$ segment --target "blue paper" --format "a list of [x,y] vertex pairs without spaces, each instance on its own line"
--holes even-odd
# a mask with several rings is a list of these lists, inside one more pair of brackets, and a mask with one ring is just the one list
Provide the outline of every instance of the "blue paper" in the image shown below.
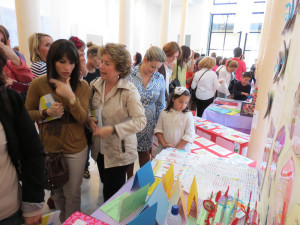
[[145,210],[145,208],[150,207],[155,204],[157,203],[158,204],[157,208],[156,219],[157,224],[162,225],[164,224],[168,211],[169,207],[169,203],[165,192],[161,183],[159,183],[156,188],[151,195],[145,205],[142,209],[141,211]]
[[149,160],[144,166],[137,171],[135,176],[131,190],[137,187],[140,188],[141,188],[149,183],[149,187],[150,186],[155,182],[155,180],[152,168],[151,163]]
[[142,225],[140,224],[147,225],[154,225],[156,224],[156,220],[157,206],[159,204],[156,203],[154,204],[148,208],[147,208],[143,211],[135,218],[130,222],[126,225]]

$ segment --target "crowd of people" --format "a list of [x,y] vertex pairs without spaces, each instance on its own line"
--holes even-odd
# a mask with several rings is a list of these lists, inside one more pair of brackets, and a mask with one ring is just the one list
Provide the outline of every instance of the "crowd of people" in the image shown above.
[[[60,187],[52,190],[48,205],[61,211],[60,220],[65,221],[74,211],[80,211],[82,178],[90,178],[89,169],[89,155],[96,161],[103,186],[103,195],[106,202],[133,175],[134,163],[137,159],[141,168],[150,160],[153,135],[157,136],[160,144],[160,149],[172,147],[188,151],[195,138],[195,132],[192,111],[196,109],[197,115],[201,117],[204,110],[218,96],[245,100],[250,93],[249,81],[253,78],[253,73],[247,72],[241,48],[234,49],[234,58],[222,58],[213,53],[209,56],[201,55],[184,45],[180,46],[175,42],[166,43],[162,49],[152,45],[143,56],[137,51],[132,59],[125,45],[110,43],[100,47],[90,42],[86,44],[76,36],[72,36],[68,39],[53,40],[49,34],[33,33],[29,39],[29,48],[31,65],[29,69],[22,54],[10,46],[9,33],[5,27],[0,24],[0,100],[1,104],[0,111],[0,167],[1,171],[0,176],[1,185],[0,190],[0,225],[19,224],[24,220],[26,225],[34,225],[41,222],[41,211],[44,201],[44,185],[45,153],[63,154],[68,166],[69,177],[67,182]],[[45,109],[41,109],[41,99],[50,96],[54,101]],[[171,90],[169,84],[177,79],[177,85]],[[195,95],[195,103],[190,105],[193,91]],[[86,58],[84,51],[88,47]],[[34,123],[38,125],[36,130]]]

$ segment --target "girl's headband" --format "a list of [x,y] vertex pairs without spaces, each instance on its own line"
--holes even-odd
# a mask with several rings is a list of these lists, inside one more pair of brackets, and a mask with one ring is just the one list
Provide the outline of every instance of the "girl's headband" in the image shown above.
[[188,91],[188,89],[182,86],[180,87],[176,87],[174,91],[175,94],[177,95],[181,95],[186,91]]

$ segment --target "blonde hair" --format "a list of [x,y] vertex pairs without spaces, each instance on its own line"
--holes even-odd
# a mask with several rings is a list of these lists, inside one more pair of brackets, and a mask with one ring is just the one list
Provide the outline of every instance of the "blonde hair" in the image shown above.
[[234,68],[238,68],[238,62],[234,60],[229,60],[226,62],[226,66],[229,67]]
[[215,58],[207,56],[208,57],[203,58],[199,63],[198,66],[199,70],[203,68],[211,69],[216,65],[216,61]]
[[165,62],[166,58],[166,55],[164,51],[160,48],[156,46],[151,46],[146,52],[144,58],[148,59],[146,60],[148,61],[152,61],[150,62],[156,61],[161,62]]
[[33,33],[29,38],[29,45],[30,59],[32,63],[34,63],[42,60],[40,55],[39,50],[41,43],[42,38],[44,37],[48,37],[52,39],[52,37],[50,35],[42,33]]
[[99,57],[102,58],[102,56],[106,54],[109,55],[110,59],[115,63],[115,67],[118,72],[120,72],[119,79],[124,78],[131,73],[131,58],[130,54],[123,44],[121,44],[109,43],[104,46],[99,47],[98,54]]

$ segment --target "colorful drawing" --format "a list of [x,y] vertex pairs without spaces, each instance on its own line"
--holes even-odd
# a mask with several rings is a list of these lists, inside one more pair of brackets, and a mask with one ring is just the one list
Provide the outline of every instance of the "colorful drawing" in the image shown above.
[[294,108],[292,111],[292,117],[289,129],[290,131],[290,138],[292,141],[292,145],[294,153],[298,156],[300,156],[300,83],[299,85],[295,95],[294,104]]
[[[278,161],[278,158],[283,148],[285,141],[286,132],[285,131],[285,126],[282,126],[282,127],[279,131],[275,140],[275,141],[273,149],[273,157],[272,162],[271,169],[275,169],[276,171],[276,165]],[[275,168],[273,168],[274,166],[275,164]]]
[[294,178],[294,171],[293,158],[291,157],[285,164],[282,169],[279,178],[277,189],[275,204],[275,208],[274,215],[275,213],[274,220],[274,225],[280,225],[285,224],[285,220],[288,207],[291,195],[293,182]]
[[241,108],[241,110],[240,115],[243,116],[253,117],[255,106],[255,105],[256,104],[252,103],[243,102]]

